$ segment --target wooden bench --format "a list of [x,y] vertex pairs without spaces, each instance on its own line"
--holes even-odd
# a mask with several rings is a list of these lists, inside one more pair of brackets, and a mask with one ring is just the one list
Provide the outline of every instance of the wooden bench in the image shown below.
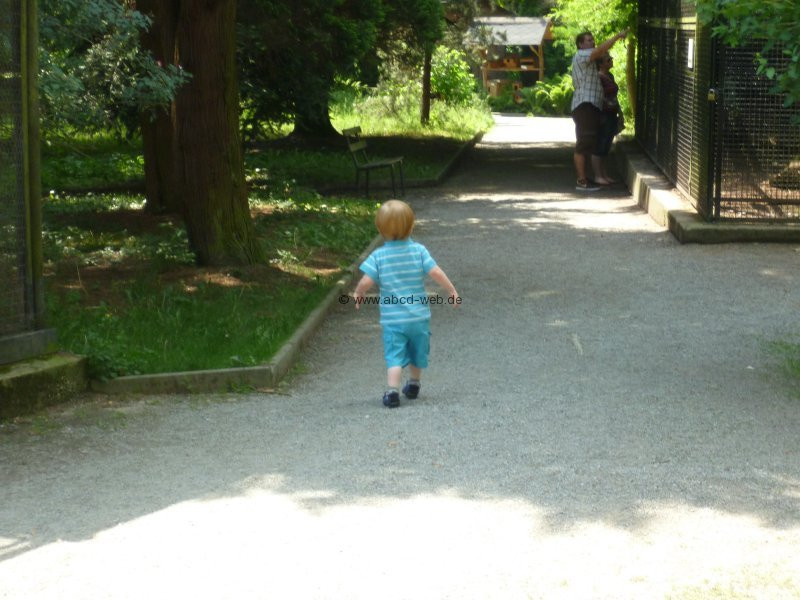
[[384,158],[371,160],[366,152],[367,142],[361,138],[361,127],[354,127],[341,131],[346,140],[356,169],[356,188],[359,189],[360,173],[365,172],[365,194],[369,197],[369,188],[370,172],[377,169],[388,169],[391,174],[392,189],[393,195],[396,195],[395,171],[399,171],[399,176],[401,192],[404,196],[403,161],[403,157]]

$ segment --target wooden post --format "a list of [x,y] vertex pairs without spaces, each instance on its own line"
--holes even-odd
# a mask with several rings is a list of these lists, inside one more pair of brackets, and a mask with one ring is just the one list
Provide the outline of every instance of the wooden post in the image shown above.
[[542,81],[544,80],[544,58],[543,54],[542,45],[540,44],[536,49],[538,59],[539,67],[539,80]]

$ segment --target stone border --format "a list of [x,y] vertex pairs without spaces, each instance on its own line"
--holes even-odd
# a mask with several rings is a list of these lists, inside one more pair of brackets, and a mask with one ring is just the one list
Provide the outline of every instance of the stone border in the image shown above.
[[[382,241],[382,237],[377,235],[329,292],[321,303],[310,313],[297,330],[268,363],[262,366],[125,376],[103,381],[93,380],[88,384],[91,391],[109,394],[140,394],[214,392],[236,391],[249,388],[265,388],[274,387],[292,366],[303,346],[317,329],[339,297],[353,281],[361,263]],[[482,132],[477,134],[460,148],[435,179],[429,181],[436,186],[451,173],[466,151],[474,146],[484,136]],[[412,187],[422,187],[427,181],[416,181]]]
[[690,204],[676,191],[674,187],[642,151],[634,141],[622,141],[616,145],[616,153],[625,182],[639,205],[659,224],[667,228],[680,243],[694,243],[709,244],[743,242],[769,242],[796,243],[800,242],[800,224],[769,223],[765,224],[753,223],[709,222],[703,219]]

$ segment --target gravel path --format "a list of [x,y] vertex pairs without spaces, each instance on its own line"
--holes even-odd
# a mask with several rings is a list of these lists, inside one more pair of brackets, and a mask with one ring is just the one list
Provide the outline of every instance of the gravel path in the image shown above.
[[39,599],[152,598],[487,599],[800,598],[800,399],[769,342],[796,338],[800,303],[798,247],[783,245],[682,246],[644,214],[621,188],[587,196],[573,191],[569,121],[507,117],[483,139],[444,188],[408,194],[419,218],[416,238],[425,243],[456,285],[464,301],[462,308],[434,307],[432,360],[419,399],[390,411],[379,405],[384,377],[376,307],[337,306],[304,354],[303,367],[276,393],[111,400],[99,398],[21,425],[0,427],[0,598]]

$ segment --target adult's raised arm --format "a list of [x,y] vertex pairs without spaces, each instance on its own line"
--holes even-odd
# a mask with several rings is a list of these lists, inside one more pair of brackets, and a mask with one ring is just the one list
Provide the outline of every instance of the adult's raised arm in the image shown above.
[[598,59],[603,55],[610,50],[617,41],[623,39],[627,36],[629,29],[626,28],[594,48],[589,58],[590,61],[594,61]]

